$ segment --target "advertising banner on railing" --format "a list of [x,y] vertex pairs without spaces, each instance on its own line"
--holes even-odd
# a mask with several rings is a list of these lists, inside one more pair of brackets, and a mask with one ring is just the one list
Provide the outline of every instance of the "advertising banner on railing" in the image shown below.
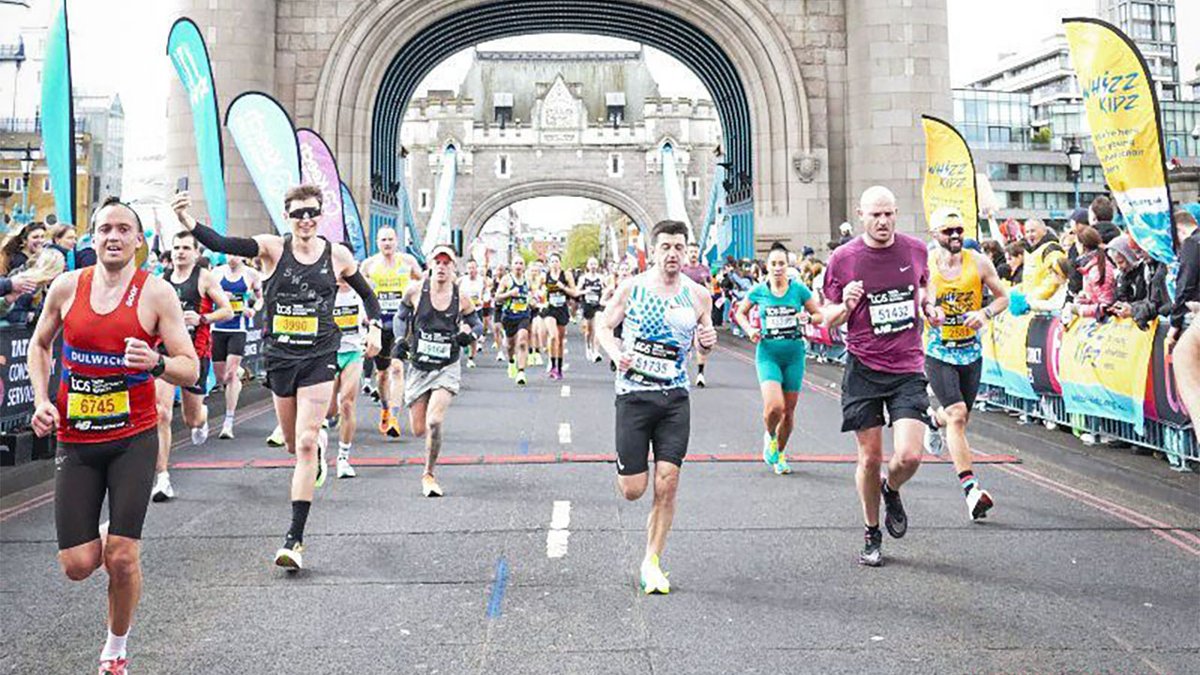
[[1108,183],[1133,236],[1141,247],[1156,259],[1168,263],[1176,261],[1171,203],[1166,175],[1156,90],[1143,57],[1131,40],[1114,26],[1095,18],[1069,18],[1063,20],[1072,61],[1080,86],[1092,139]]
[[1039,395],[1047,394],[1061,397],[1062,389],[1059,379],[1058,363],[1063,331],[1062,323],[1056,315],[1033,315],[1028,328],[1026,350],[1026,361],[1032,388]]
[[1059,372],[1064,403],[1068,413],[1102,417],[1132,424],[1138,434],[1144,433],[1144,404],[1148,369],[1154,341],[1154,331],[1142,331],[1132,319],[1111,319],[1101,322],[1091,319],[1075,319],[1064,331],[1059,359]]
[[342,243],[345,239],[345,229],[341,183],[338,169],[332,153],[323,139],[313,129],[303,128],[297,131],[297,142],[299,146],[301,171],[302,180],[319,188],[322,192],[322,214],[318,224],[318,233],[331,242]]
[[1168,353],[1165,348],[1165,340],[1168,329],[1166,322],[1159,322],[1154,334],[1144,410],[1147,418],[1176,426],[1186,426],[1190,420],[1187,409],[1180,396],[1176,383],[1173,365],[1173,355]]
[[1005,311],[992,319],[980,333],[983,357],[983,366],[981,379],[983,383],[1004,388],[1007,393],[1015,397],[1033,400],[1038,398],[1030,382],[1026,351],[1027,337],[1032,316],[1028,313],[1016,317]]
[[172,27],[168,39],[167,52],[188,95],[192,117],[198,162],[205,203],[213,229],[222,234],[226,234],[228,221],[226,192],[224,178],[224,161],[219,119],[219,107],[206,44],[197,26],[191,19],[185,17],[177,20]]
[[231,102],[226,113],[225,124],[232,136],[247,169],[279,234],[288,234],[292,230],[285,216],[283,199],[288,189],[300,183],[300,155],[295,129],[289,116],[279,103],[267,94],[252,91],[241,94]]
[[[56,216],[61,223],[78,224],[75,213],[76,195],[76,155],[74,147],[74,120],[69,33],[66,0],[61,0],[46,37],[44,62],[41,77],[41,127],[43,151],[49,172],[54,199]],[[44,215],[39,215],[39,219],[44,220]]]
[[926,160],[922,194],[926,222],[930,222],[933,212],[940,208],[949,207],[957,209],[962,214],[965,231],[964,238],[978,239],[978,207],[975,172],[972,156],[965,140],[952,125],[936,117],[921,115],[926,143]]

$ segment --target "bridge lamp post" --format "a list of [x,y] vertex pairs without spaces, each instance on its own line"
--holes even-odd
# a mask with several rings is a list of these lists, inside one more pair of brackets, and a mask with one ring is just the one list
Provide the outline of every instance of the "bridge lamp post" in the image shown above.
[[33,158],[30,144],[27,143],[23,156],[20,160],[20,166],[23,179],[21,223],[22,226],[30,221],[28,197],[30,189],[30,181],[33,165]]
[[1073,138],[1065,152],[1068,162],[1069,173],[1074,186],[1074,208],[1080,208],[1080,181],[1083,155],[1083,151],[1078,144],[1076,139]]

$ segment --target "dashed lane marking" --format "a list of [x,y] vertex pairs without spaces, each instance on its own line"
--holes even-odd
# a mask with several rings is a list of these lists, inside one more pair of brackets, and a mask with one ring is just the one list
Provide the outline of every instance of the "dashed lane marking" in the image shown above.
[[553,504],[550,528],[547,533],[546,550],[547,557],[552,559],[564,557],[567,553],[570,534],[569,530],[571,505],[569,501],[555,501]]

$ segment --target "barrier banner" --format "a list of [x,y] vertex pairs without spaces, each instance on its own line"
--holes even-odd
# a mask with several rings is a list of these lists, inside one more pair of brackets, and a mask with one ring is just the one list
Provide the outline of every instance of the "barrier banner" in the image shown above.
[[1165,340],[1169,327],[1165,322],[1160,322],[1154,334],[1144,410],[1147,418],[1155,420],[1178,427],[1185,427],[1191,425],[1191,419],[1178,391],[1172,361],[1173,355],[1167,354],[1165,347]]
[[1009,395],[1030,400],[1037,400],[1038,396],[1030,382],[1026,353],[1027,341],[1032,315],[1028,313],[1018,316],[1003,312],[992,319],[980,333],[983,356],[982,383],[1004,388]]
[[61,0],[46,35],[44,63],[41,78],[41,129],[43,154],[49,171],[57,218],[60,223],[78,224],[75,213],[76,195],[76,161],[69,31],[66,0]]
[[1058,317],[1047,315],[1034,315],[1030,322],[1027,338],[1026,357],[1032,388],[1038,394],[1061,396],[1062,391],[1058,375],[1058,364],[1062,335],[1062,324]]
[[32,411],[34,396],[27,365],[27,358],[29,346],[33,332],[32,326],[8,326],[0,330],[0,426],[7,427],[13,423],[27,421]]
[[331,242],[340,243],[345,242],[345,228],[341,182],[337,166],[332,154],[324,140],[313,129],[303,128],[297,131],[297,142],[299,146],[301,173],[303,181],[314,185],[322,191],[322,214],[318,224],[318,233]]
[[197,26],[191,19],[184,17],[174,22],[168,37],[167,52],[188,95],[192,116],[194,136],[204,198],[212,228],[223,235],[227,232],[228,210],[224,177],[224,159],[219,120],[220,115],[209,55],[205,42]]
[[1170,195],[1166,177],[1162,138],[1156,89],[1144,59],[1131,40],[1113,25],[1094,18],[1068,18],[1063,21],[1072,61],[1080,86],[1092,139],[1108,183],[1133,236],[1141,247],[1157,260],[1170,264],[1175,262],[1175,241]]
[[357,261],[361,262],[367,258],[367,247],[365,233],[360,213],[352,194],[346,184],[341,182],[341,191],[346,238],[349,243]]
[[1090,319],[1076,319],[1064,331],[1060,353],[1059,372],[1063,398],[1067,413],[1089,415],[1130,423],[1138,434],[1144,433],[1144,403],[1146,384],[1155,331],[1142,331],[1132,319],[1111,319],[1101,322]]
[[285,216],[283,199],[288,189],[300,184],[300,153],[295,129],[289,116],[275,99],[264,93],[251,91],[241,94],[231,102],[226,112],[225,123],[231,134],[247,169],[279,234],[291,233],[291,228]]
[[935,117],[922,114],[922,121],[926,143],[926,159],[922,193],[926,223],[930,222],[934,210],[944,207],[953,207],[961,213],[965,230],[963,237],[978,240],[978,204],[975,171],[972,156],[965,140],[951,124]]

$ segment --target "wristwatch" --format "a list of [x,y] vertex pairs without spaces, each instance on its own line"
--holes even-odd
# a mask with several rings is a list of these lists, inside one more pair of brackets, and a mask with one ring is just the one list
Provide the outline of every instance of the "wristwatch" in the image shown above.
[[377,319],[372,319],[368,321],[368,326],[376,328],[382,329],[383,325],[381,320],[376,318]]
[[209,323],[208,318],[206,314],[200,314],[199,317],[199,324],[202,325],[206,325]]
[[165,372],[166,365],[165,358],[160,352],[158,361],[154,367],[149,370],[150,376],[159,377]]

